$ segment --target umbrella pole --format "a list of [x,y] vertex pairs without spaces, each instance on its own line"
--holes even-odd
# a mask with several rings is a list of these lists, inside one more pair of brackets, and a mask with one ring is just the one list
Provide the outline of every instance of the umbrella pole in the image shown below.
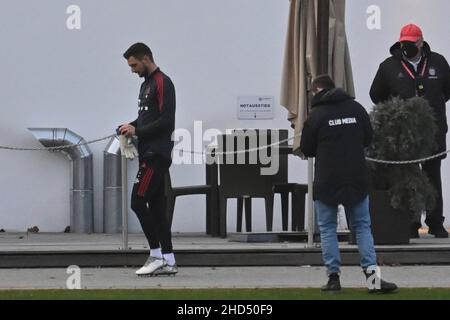
[[314,239],[315,221],[313,203],[313,189],[312,191],[313,185],[313,160],[312,158],[308,158],[308,188],[307,203],[308,225],[308,248],[310,248],[314,247]]
[[328,74],[329,70],[328,66],[329,56],[329,29],[330,7],[330,0],[319,0],[318,3],[317,31],[318,47],[318,70],[320,74]]
[[[329,27],[330,5],[330,0],[319,0],[318,3],[317,29],[318,49],[318,68],[320,74],[328,74],[328,57],[329,47],[328,43],[329,39]],[[313,182],[313,159],[309,157],[308,162],[308,198],[307,202],[308,220],[308,247],[310,248],[314,246],[315,220],[313,206],[313,192],[312,188]]]

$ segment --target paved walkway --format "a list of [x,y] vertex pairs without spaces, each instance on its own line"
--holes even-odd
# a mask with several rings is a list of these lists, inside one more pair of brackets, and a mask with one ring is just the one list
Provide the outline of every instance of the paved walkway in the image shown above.
[[[173,277],[139,278],[134,275],[135,269],[127,268],[109,268],[81,269],[81,288],[86,289],[154,289],[197,288],[318,288],[326,282],[325,269],[321,267],[304,267],[202,267],[198,268],[190,267],[180,268],[178,276]],[[67,289],[66,285],[69,275],[66,269],[0,269],[0,290],[11,289]],[[441,287],[450,288],[450,266],[403,266],[401,267],[382,267],[382,276],[388,280],[396,282],[399,287]],[[343,267],[341,281],[343,287],[364,287],[364,278],[359,267]]]
[[[309,287],[318,288],[326,282],[325,269],[321,267],[309,266],[287,267],[181,267],[177,277],[137,278],[132,268],[91,268],[81,269],[81,287],[88,289],[136,289],[162,288],[166,289],[181,288],[302,288]],[[46,234],[0,233],[0,252],[42,251],[103,250],[117,250],[121,245],[121,235],[104,235]],[[41,269],[0,269],[0,289],[65,289],[69,275],[65,269]],[[382,267],[382,276],[388,280],[396,282],[400,287],[443,287],[450,288],[450,266],[407,266],[389,267]],[[209,249],[215,250],[230,249],[298,249],[305,248],[305,243],[286,242],[278,243],[242,243],[196,234],[174,234],[174,246],[176,250]],[[343,267],[341,280],[343,287],[361,287],[365,285],[364,278],[359,267]],[[423,234],[421,239],[412,240],[408,248],[429,248],[438,247],[450,248],[450,239],[436,239]],[[146,244],[143,235],[130,235],[130,246],[134,249],[146,249]],[[342,243],[343,248],[355,247]]]

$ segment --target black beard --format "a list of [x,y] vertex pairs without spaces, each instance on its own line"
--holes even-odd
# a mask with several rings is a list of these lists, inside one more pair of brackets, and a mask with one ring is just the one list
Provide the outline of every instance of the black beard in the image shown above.
[[148,67],[144,66],[144,70],[143,72],[138,74],[140,78],[145,78],[150,75],[150,73]]

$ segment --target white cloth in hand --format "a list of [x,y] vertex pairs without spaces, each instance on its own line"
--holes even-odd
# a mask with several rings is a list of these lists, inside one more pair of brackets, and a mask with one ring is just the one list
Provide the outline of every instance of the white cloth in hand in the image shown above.
[[132,139],[122,135],[119,136],[120,147],[121,153],[128,159],[133,159],[137,156],[139,155],[137,150],[133,143],[132,144]]

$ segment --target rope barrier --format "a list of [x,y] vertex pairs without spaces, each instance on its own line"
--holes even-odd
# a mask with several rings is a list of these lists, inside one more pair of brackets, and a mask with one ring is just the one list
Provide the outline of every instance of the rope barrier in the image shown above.
[[366,160],[377,163],[384,164],[402,165],[411,164],[421,163],[427,161],[437,158],[438,158],[447,154],[450,153],[450,150],[447,150],[447,151],[428,157],[416,160],[402,161],[394,161],[382,160],[374,159],[367,157],[366,156]]
[[[59,151],[63,150],[96,143],[110,139],[115,136],[115,134],[111,135],[81,143],[62,146],[52,147],[48,147],[26,148],[22,147],[0,146],[0,150],[17,151]],[[382,164],[403,165],[420,163],[444,156],[450,152],[448,149],[447,151],[436,154],[425,158],[414,160],[397,161],[374,159],[366,156],[366,160],[372,162]],[[220,152],[215,153],[215,155],[228,155],[246,153],[250,152],[254,152],[278,146],[284,143],[294,140],[297,136],[293,136],[293,137],[274,143],[260,147],[236,151]],[[174,151],[184,152],[192,154],[205,155],[207,154],[203,151],[196,151],[180,149],[175,148]]]
[[106,140],[111,138],[116,135],[110,135],[105,137],[93,140],[87,142],[83,142],[76,144],[72,144],[63,146],[51,147],[42,147],[32,148],[16,147],[4,146],[0,146],[0,150],[19,151],[59,151],[63,150],[91,144]]

